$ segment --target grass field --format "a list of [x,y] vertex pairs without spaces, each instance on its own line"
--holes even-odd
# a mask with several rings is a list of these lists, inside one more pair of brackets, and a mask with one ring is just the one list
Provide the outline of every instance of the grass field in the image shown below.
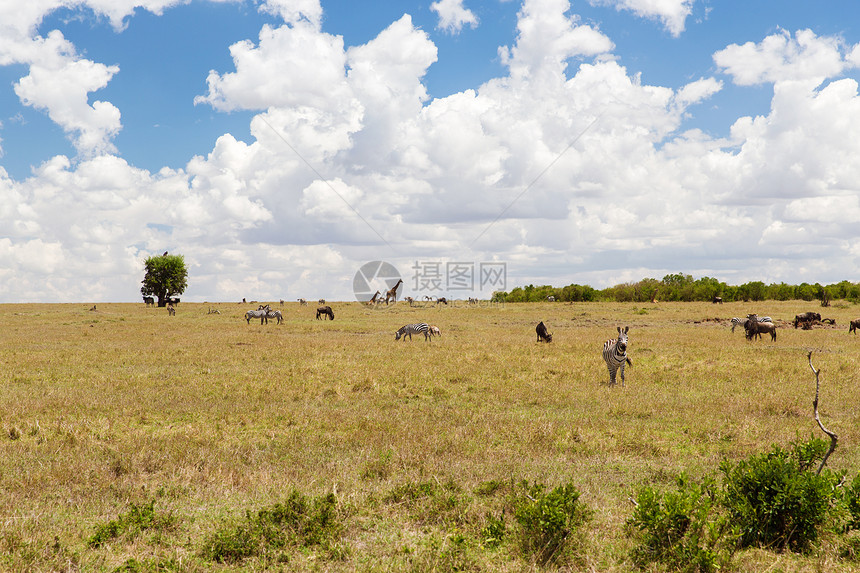
[[[751,303],[567,304],[561,303],[411,308],[404,303],[376,311],[354,303],[333,303],[335,321],[314,320],[315,306],[284,305],[285,324],[247,324],[242,315],[253,305],[180,303],[176,316],[139,304],[0,305],[0,517],[0,568],[12,571],[195,571],[214,570],[455,571],[519,571],[543,568],[513,543],[487,541],[496,519],[512,523],[507,511],[513,483],[574,484],[592,514],[574,557],[561,565],[572,570],[629,571],[632,542],[624,526],[639,487],[671,487],[681,471],[695,477],[716,473],[721,459],[738,460],[794,440],[823,436],[813,419],[814,379],[806,355],[821,372],[820,420],[839,436],[839,446],[827,464],[855,476],[860,470],[860,403],[858,393],[860,338],[848,333],[848,320],[860,317],[860,307],[839,301],[827,310],[803,301]],[[287,542],[244,557],[220,559],[211,552],[215,540],[227,539],[261,511],[287,502],[291,494],[307,501],[307,516],[319,510],[323,540],[311,535],[306,521]],[[732,560],[739,571],[852,571],[860,564],[841,558],[827,536],[818,550],[805,556],[747,549]],[[619,324],[631,326],[626,387],[610,387],[600,350]],[[778,325],[778,340],[746,341],[741,331],[731,332],[728,319],[751,312],[772,316]],[[394,342],[394,331],[404,324],[420,321],[440,326],[442,338]],[[808,309],[836,319],[836,325],[803,332],[785,321]],[[534,326],[542,319],[554,335],[552,344],[535,343]]]

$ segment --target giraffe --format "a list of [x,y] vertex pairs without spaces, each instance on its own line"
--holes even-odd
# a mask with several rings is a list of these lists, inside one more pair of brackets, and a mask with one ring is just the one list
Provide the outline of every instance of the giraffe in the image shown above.
[[399,279],[397,283],[389,290],[387,292],[385,296],[385,301],[388,305],[389,299],[393,298],[395,303],[397,298],[397,290],[402,283],[402,279]]

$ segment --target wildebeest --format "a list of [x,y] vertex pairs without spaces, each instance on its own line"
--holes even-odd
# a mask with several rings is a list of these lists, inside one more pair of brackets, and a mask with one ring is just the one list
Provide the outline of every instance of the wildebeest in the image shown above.
[[854,332],[855,336],[857,334],[857,330],[860,329],[860,319],[855,319],[850,321],[849,326],[849,333]]
[[816,321],[821,322],[821,314],[814,312],[806,312],[795,316],[794,323],[794,329],[798,328],[798,324],[805,327],[812,325],[810,324]]
[[429,332],[431,336],[435,335],[436,336],[441,336],[441,332],[438,326],[433,325],[429,325]]
[[145,296],[144,295],[143,300],[146,306],[150,306],[155,304],[154,297],[150,296]]
[[718,296],[714,296],[712,300],[712,303],[717,304],[722,304],[723,302],[723,301],[722,297]]
[[321,315],[324,321],[326,317],[331,320],[334,320],[334,315],[333,311],[330,306],[322,306],[317,309],[316,314],[316,319],[320,319]]
[[745,328],[747,340],[751,340],[757,336],[761,339],[761,333],[770,333],[773,342],[776,340],[776,328],[774,324],[770,322],[762,322],[754,320],[748,320],[744,326]]
[[436,303],[437,305],[441,303],[448,305],[448,303],[447,298],[443,297],[439,297],[438,299],[437,297]]
[[542,321],[536,326],[537,342],[545,341],[548,343],[552,342],[552,333],[549,333],[544,323]]

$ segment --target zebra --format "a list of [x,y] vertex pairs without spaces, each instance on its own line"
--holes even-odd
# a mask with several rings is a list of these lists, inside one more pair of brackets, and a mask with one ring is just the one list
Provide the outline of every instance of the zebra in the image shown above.
[[397,331],[395,340],[400,340],[402,336],[404,341],[405,341],[407,334],[412,340],[412,334],[416,334],[423,333],[425,337],[425,341],[432,340],[430,333],[430,326],[426,323],[417,323],[413,324],[409,324],[402,327]]
[[267,318],[267,312],[264,310],[250,310],[245,313],[246,322],[247,321],[249,325],[252,318],[261,318],[261,325]]
[[261,325],[268,322],[268,314],[271,310],[269,305],[260,305],[257,310],[251,310],[246,312],[245,315],[246,321],[250,324],[251,318],[261,318]]
[[277,319],[277,324],[281,324],[283,320],[282,314],[280,310],[273,310],[269,309],[266,313],[266,319]]
[[756,318],[758,322],[764,322],[773,323],[772,318],[768,316],[763,317],[759,317],[754,314],[750,314],[747,318],[743,319],[735,317],[734,316],[731,320],[732,327],[731,330],[733,333],[737,326],[745,327],[746,322],[754,317]]
[[629,331],[629,326],[625,326],[623,330],[618,325],[618,337],[615,339],[609,339],[604,343],[602,354],[607,366],[610,378],[609,386],[614,386],[616,383],[616,372],[620,370],[622,388],[625,384],[625,363],[632,366],[632,361],[627,357],[626,353],[628,342],[627,332]]

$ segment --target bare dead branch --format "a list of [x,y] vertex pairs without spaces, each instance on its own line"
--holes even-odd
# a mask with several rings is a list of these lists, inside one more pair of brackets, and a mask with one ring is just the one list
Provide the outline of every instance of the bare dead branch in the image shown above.
[[815,375],[816,385],[815,398],[813,403],[814,409],[814,417],[822,431],[830,437],[831,443],[829,449],[823,458],[817,472],[819,475],[825,465],[828,458],[836,448],[838,438],[836,434],[826,429],[820,420],[818,410],[819,393],[820,385],[819,376],[820,370],[816,370],[811,361],[812,351],[808,352],[808,359],[810,367]]

